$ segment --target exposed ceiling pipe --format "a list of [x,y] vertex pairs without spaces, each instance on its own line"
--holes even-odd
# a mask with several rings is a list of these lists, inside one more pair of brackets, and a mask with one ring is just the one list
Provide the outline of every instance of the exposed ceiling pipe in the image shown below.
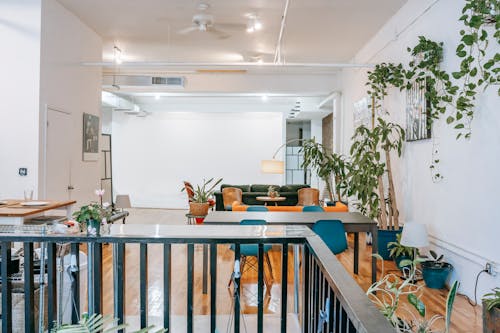
[[281,63],[281,49],[283,36],[286,23],[286,19],[290,0],[286,0],[283,16],[282,15],[280,30],[277,43],[274,59],[274,63]]
[[[214,68],[218,67],[255,68],[263,67],[268,68],[313,68],[369,68],[374,67],[374,64],[350,63],[285,63],[287,64],[279,63],[266,63],[244,62],[209,63],[199,62],[167,62],[160,61],[156,62],[124,62],[118,67],[122,68],[131,67],[129,68],[138,67],[189,67],[198,68],[203,67]],[[114,62],[83,62],[82,65],[85,66],[111,67],[115,66]]]

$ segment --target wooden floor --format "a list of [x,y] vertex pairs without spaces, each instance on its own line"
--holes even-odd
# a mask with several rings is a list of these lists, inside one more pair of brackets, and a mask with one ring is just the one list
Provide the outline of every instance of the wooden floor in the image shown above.
[[[163,305],[163,273],[162,266],[163,254],[162,245],[149,245],[148,250],[148,298],[149,302],[148,315],[154,317],[161,317]],[[172,315],[181,316],[186,315],[186,271],[186,245],[175,245],[172,249],[172,285],[173,293],[171,299]],[[227,245],[218,245],[217,284],[217,314],[222,315],[227,315],[231,313],[232,305],[231,293],[227,286],[234,260],[234,253],[228,249]],[[126,245],[126,316],[138,316],[139,300],[139,245]],[[481,308],[471,306],[463,296],[458,296],[455,303],[452,319],[452,327],[451,332],[482,332]],[[360,258],[359,275],[352,274],[353,247],[351,237],[349,250],[337,256],[347,270],[365,291],[371,283],[370,273],[371,247],[365,245],[364,236],[360,234]],[[266,314],[279,314],[281,289],[280,279],[281,253],[280,248],[273,248],[270,253],[273,270],[273,282],[272,287],[265,299],[264,309]],[[210,290],[207,295],[202,295],[202,246],[197,244],[195,248],[194,315],[205,315],[210,313]],[[112,282],[113,278],[111,245],[105,245],[103,252],[103,308],[105,314],[113,314],[113,293]],[[242,278],[242,313],[250,315],[256,313],[256,290],[257,274],[253,272],[245,272]],[[447,290],[434,290],[423,287],[423,299],[427,307],[427,314],[429,318],[435,314],[444,314]],[[288,286],[288,310],[292,313],[293,305],[293,257],[290,253],[289,257]],[[395,265],[391,262],[386,261],[385,270],[396,270]],[[379,262],[379,275],[381,267]],[[438,327],[443,327],[441,322]]]

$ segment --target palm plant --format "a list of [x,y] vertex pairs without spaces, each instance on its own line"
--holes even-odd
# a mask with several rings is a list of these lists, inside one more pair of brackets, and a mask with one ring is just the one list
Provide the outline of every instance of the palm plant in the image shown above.
[[[303,152],[304,158],[301,167],[306,168],[311,167],[321,179],[325,182],[327,189],[330,201],[334,202],[334,188],[339,200],[341,200],[341,191],[347,188],[346,176],[348,163],[345,157],[328,151],[322,144],[316,142],[314,138],[309,140],[304,140],[301,150]],[[334,176],[335,182],[335,188],[332,184],[332,175]]]
[[[209,187],[210,183],[214,182],[214,178],[212,178],[207,181],[204,178],[202,186],[196,185],[195,187],[191,187],[192,192],[193,190],[193,195],[192,202],[201,203],[206,203],[213,195],[215,191],[215,187],[223,180],[222,178],[218,179],[214,184]],[[185,190],[185,188],[182,188],[181,191]]]

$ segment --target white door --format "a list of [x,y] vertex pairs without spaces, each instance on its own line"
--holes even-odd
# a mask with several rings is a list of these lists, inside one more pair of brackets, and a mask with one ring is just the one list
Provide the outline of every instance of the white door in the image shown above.
[[71,115],[64,112],[52,109],[48,106],[47,110],[45,164],[45,199],[56,200],[67,200],[71,199],[71,191],[73,188],[71,184],[71,121]]

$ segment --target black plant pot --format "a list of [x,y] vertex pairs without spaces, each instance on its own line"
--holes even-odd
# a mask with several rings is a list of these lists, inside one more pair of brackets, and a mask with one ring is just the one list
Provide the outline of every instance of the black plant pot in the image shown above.
[[385,260],[390,260],[391,258],[389,253],[389,249],[387,247],[389,242],[396,242],[397,239],[396,236],[399,233],[401,233],[403,228],[398,229],[400,230],[383,230],[379,229],[378,232],[378,254]]
[[448,263],[442,263],[442,266],[435,266],[432,261],[426,261],[421,264],[422,268],[422,272],[423,278],[427,286],[428,287],[434,289],[444,289],[446,281],[452,269],[452,265]]

